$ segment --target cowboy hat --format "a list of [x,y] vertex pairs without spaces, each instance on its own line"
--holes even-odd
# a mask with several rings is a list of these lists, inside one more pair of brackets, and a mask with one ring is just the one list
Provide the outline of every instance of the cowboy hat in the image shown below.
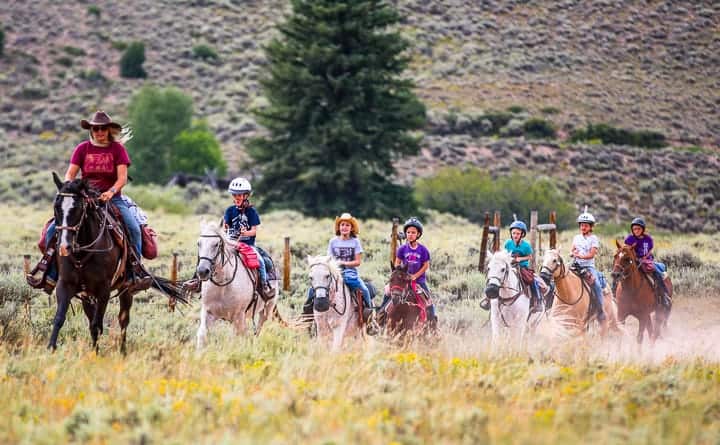
[[120,124],[113,122],[109,115],[103,111],[98,110],[94,115],[90,121],[84,119],[80,121],[80,124],[83,129],[89,129],[93,126],[107,126],[112,128],[121,129],[122,127]]
[[339,229],[340,223],[344,221],[350,223],[352,232],[356,235],[359,233],[359,226],[358,222],[356,218],[352,217],[350,213],[345,212],[335,219],[335,230],[336,234],[339,234]]

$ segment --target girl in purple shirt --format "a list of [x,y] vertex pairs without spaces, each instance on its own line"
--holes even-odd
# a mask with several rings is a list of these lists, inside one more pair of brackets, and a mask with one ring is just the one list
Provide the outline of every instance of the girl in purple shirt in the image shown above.
[[[669,308],[670,302],[669,293],[664,281],[663,274],[664,265],[660,266],[654,259],[652,251],[654,245],[652,237],[646,233],[646,224],[642,218],[638,217],[632,220],[631,225],[631,234],[625,238],[624,242],[626,245],[633,246],[642,270],[651,273],[657,285],[662,292],[660,300],[663,305]],[[612,289],[615,290],[615,282]]]

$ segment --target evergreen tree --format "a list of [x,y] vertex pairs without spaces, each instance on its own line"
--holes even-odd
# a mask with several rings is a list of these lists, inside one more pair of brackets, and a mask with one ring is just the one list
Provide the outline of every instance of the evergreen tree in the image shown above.
[[397,11],[383,0],[292,0],[293,14],[279,27],[280,35],[265,48],[270,71],[261,84],[270,106],[255,111],[260,123],[269,130],[269,136],[253,139],[249,145],[249,153],[263,171],[256,188],[267,206],[297,209],[311,215],[326,216],[348,211],[363,217],[385,217],[396,214],[406,215],[418,210],[410,189],[393,183],[396,172],[392,162],[402,157],[419,153],[419,136],[410,133],[424,126],[425,108],[413,93],[413,82],[401,76],[408,63],[408,42],[394,29],[400,20]]

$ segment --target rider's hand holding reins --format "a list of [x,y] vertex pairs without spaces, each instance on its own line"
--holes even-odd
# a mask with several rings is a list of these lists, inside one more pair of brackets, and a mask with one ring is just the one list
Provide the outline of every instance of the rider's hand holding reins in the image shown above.
[[111,189],[102,193],[99,197],[100,201],[105,202],[113,198],[112,197],[114,196],[115,192]]

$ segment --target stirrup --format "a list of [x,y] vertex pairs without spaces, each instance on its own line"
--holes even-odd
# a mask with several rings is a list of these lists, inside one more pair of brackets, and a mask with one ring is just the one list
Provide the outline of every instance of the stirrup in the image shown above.
[[491,304],[490,303],[490,299],[486,297],[483,297],[479,304],[481,308],[481,309],[486,310],[486,311],[490,309]]

